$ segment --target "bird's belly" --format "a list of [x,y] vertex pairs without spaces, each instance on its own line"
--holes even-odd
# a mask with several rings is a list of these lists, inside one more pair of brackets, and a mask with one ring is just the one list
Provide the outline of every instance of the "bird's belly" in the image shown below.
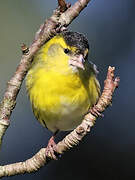
[[[89,99],[85,90],[80,90],[82,91],[76,92],[73,96],[73,91],[71,96],[69,96],[62,94],[57,95],[52,93],[53,94],[46,94],[46,99],[44,99],[44,104],[40,105],[41,104],[38,104],[38,108],[34,108],[34,111],[35,115],[42,125],[46,126],[47,128],[53,132],[57,131],[58,130],[65,131],[74,129],[76,126],[80,124],[82,120],[84,115],[88,110],[90,104],[89,103]],[[42,102],[40,101],[39,101],[37,102]]]
[[83,116],[88,110],[89,105],[88,100],[88,99],[83,102],[70,103],[64,99],[66,99],[65,97],[61,104],[60,103],[58,114],[57,112],[56,118],[52,119],[52,121],[47,121],[46,119],[46,124],[49,129],[55,128],[59,130],[65,131],[74,129],[76,126],[80,124],[83,118]]

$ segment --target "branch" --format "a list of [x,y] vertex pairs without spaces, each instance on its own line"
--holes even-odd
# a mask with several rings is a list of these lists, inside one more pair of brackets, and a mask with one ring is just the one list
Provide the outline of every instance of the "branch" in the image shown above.
[[[42,148],[40,151],[31,158],[25,161],[26,162],[21,162],[3,166],[0,167],[0,177],[6,176],[10,176],[18,174],[26,173],[27,172],[29,173],[37,171],[40,168],[50,162],[50,161],[52,157],[51,156],[49,162],[47,157],[45,155],[46,148]],[[68,135],[60,142],[57,145],[57,149],[59,154],[61,154],[68,150],[68,149],[72,148],[78,144],[82,139],[90,130],[92,126],[93,126],[95,121],[98,116],[99,115],[94,116],[92,113],[88,113],[84,118],[81,124]],[[111,104],[112,98],[113,93],[116,87],[118,87],[118,84],[120,79],[117,76],[114,80],[114,67],[109,67],[108,70],[107,77],[104,83],[104,88],[103,92],[96,105],[94,106],[99,109],[98,110],[99,112],[103,112],[106,108],[107,107]]]
[[70,3],[66,3],[65,0],[58,0],[58,4],[60,9],[60,12],[64,12],[72,5]]
[[[69,8],[63,13],[61,13],[59,9],[55,10],[52,16],[42,24],[36,34],[33,42],[29,48],[24,45],[22,47],[22,51],[23,55],[14,75],[8,83],[3,99],[0,105],[0,145],[4,134],[10,123],[10,117],[12,112],[15,107],[16,103],[16,99],[18,94],[21,87],[22,81],[23,81],[32,61],[34,56],[41,46],[57,33],[57,32],[62,30],[62,28],[68,26],[73,20],[73,19],[77,17],[82,10],[86,7],[90,0],[78,0],[73,6]],[[62,4],[61,7],[63,6]]]

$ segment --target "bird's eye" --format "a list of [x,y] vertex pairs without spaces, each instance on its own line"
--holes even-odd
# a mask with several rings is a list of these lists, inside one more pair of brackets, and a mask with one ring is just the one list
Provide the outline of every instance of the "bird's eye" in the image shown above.
[[68,54],[70,50],[67,48],[65,48],[64,51],[65,54]]

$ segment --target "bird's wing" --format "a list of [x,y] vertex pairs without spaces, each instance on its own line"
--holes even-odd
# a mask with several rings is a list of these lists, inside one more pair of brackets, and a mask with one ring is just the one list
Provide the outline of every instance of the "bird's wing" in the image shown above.
[[92,62],[93,61],[88,60],[90,67],[93,71],[95,74],[96,76],[99,72],[96,65]]
[[95,96],[94,100],[95,98],[94,102],[95,100],[94,104],[97,102],[101,94],[101,93],[100,89],[101,91],[99,80],[98,82],[97,75],[99,72],[97,69],[97,67],[93,62],[89,61],[88,62],[88,70],[90,77],[94,77],[93,78],[89,78],[89,88],[91,92],[91,87],[93,89],[92,92],[94,92],[93,95],[94,98]]

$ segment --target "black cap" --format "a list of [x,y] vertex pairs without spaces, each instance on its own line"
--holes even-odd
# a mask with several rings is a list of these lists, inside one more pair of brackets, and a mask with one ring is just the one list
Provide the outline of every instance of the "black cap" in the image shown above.
[[76,32],[68,31],[66,31],[62,33],[63,37],[64,37],[65,41],[67,44],[67,45],[77,47],[77,49],[81,50],[82,51],[87,50],[85,49],[89,49],[89,44],[87,39],[83,34]]

